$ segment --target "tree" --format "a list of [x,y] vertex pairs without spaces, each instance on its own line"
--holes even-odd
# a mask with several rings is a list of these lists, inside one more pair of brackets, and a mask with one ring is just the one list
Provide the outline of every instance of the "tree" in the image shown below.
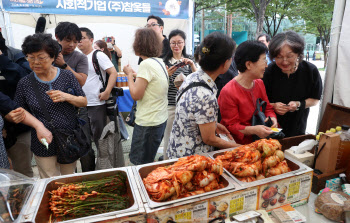
[[301,16],[299,17],[305,21],[305,26],[298,26],[297,28],[305,33],[315,34],[315,35],[320,37],[322,46],[324,53],[324,66],[326,66],[328,58],[328,45],[330,41],[331,26],[334,7],[334,0],[305,0],[298,6],[297,13]]
[[227,6],[227,10],[230,12],[235,12],[239,11],[241,12],[249,18],[253,15],[255,20],[256,20],[257,24],[256,36],[257,36],[262,33],[263,29],[266,10],[267,7],[271,1],[272,0],[251,0],[249,1],[245,0],[226,0]]
[[287,19],[292,20],[298,17],[298,16],[295,9],[299,5],[301,0],[272,0],[270,4],[267,6],[264,23],[265,22],[264,32],[268,34],[272,37],[276,35],[277,34],[281,24],[284,19],[289,18]]

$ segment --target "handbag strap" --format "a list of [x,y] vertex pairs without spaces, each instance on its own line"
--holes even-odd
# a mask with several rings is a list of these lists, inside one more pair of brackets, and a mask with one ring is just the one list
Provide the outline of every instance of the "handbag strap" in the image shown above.
[[53,126],[51,117],[50,116],[47,110],[43,100],[39,92],[39,87],[37,83],[33,72],[33,76],[32,74],[29,79],[30,79],[34,92],[38,101],[39,105],[41,108],[45,116],[46,121],[47,121]]
[[177,102],[176,100],[177,104],[183,94],[188,90],[191,88],[196,87],[200,87],[198,86],[204,87],[208,89],[212,92],[213,92],[212,88],[211,88],[206,84],[202,82],[194,82],[190,84],[180,93],[180,94],[177,98]]
[[260,113],[260,108],[262,108],[262,112],[265,113],[267,103],[260,98],[259,97],[256,101],[256,109],[254,113],[256,115],[259,111]]
[[162,68],[164,72],[168,82],[169,80],[167,79],[169,79],[168,75],[164,68],[158,60],[152,57],[150,58],[154,60],[158,63],[159,63],[159,64]]
[[102,74],[100,68],[97,57],[97,53],[99,52],[103,52],[99,50],[95,50],[92,57],[92,61],[94,69],[97,75],[98,73],[99,77],[99,78],[102,83],[104,89],[106,89],[106,84],[103,80]]

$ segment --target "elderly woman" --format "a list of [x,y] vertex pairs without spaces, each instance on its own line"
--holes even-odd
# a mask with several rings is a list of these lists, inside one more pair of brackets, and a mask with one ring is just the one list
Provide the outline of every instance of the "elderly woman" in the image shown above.
[[263,80],[266,87],[266,91],[269,99],[277,115],[278,121],[286,137],[301,135],[305,134],[306,125],[310,107],[317,105],[321,97],[322,91],[322,81],[317,67],[310,63],[303,60],[304,42],[303,38],[293,31],[287,31],[276,35],[270,42],[269,49],[270,58],[275,61],[266,69]]
[[[162,60],[158,58],[162,51],[162,43],[154,30],[145,28],[143,29],[138,29],[135,34],[135,39],[133,44],[133,48],[136,55],[141,57],[143,61],[141,62],[137,73],[128,65],[123,68],[124,73],[128,75],[128,82],[131,96],[137,103],[137,109],[135,123],[132,140],[131,149],[129,156],[132,163],[136,165],[149,163],[153,162],[159,146],[163,138],[165,128],[168,116],[167,109],[168,76],[165,65]],[[133,78],[136,74],[136,80],[134,83]]]
[[214,82],[217,77],[227,71],[231,64],[232,57],[235,46],[233,40],[227,36],[217,32],[208,35],[200,45],[200,51],[198,56],[199,60],[200,70],[189,75],[181,86],[177,96],[177,103],[173,125],[167,152],[169,158],[177,158],[197,154],[205,153],[213,150],[213,147],[224,148],[229,148],[237,146],[237,144],[220,138],[215,134],[226,134],[231,140],[232,137],[223,125],[217,123],[218,109],[218,105],[216,97],[217,92],[217,88]]
[[[20,80],[16,91],[15,100],[20,106],[29,111],[38,119],[43,123],[45,127],[52,131],[52,128],[59,129],[65,129],[71,131],[77,126],[76,111],[76,107],[83,107],[87,105],[87,101],[80,85],[70,70],[62,70],[52,65],[59,53],[59,46],[57,41],[53,40],[50,34],[35,34],[26,37],[22,46],[22,50],[25,55],[33,72]],[[31,149],[34,154],[35,159],[38,166],[39,173],[41,178],[45,178],[55,176],[74,173],[76,162],[69,164],[59,164],[57,161],[57,154],[58,144],[54,137],[48,149],[38,141],[35,130],[31,132]],[[50,124],[46,119],[35,93],[32,83],[33,78],[38,87],[37,90],[52,120]]]
[[240,44],[237,49],[234,58],[239,74],[225,86],[222,90],[218,100],[222,118],[221,123],[230,131],[237,143],[244,144],[252,143],[252,135],[256,135],[263,139],[272,133],[271,128],[261,125],[251,126],[252,117],[257,106],[256,103],[257,99],[260,98],[267,103],[265,113],[265,117],[271,117],[273,123],[273,127],[277,126],[276,116],[268,100],[264,84],[261,79],[267,66],[267,60],[266,56],[267,48],[263,43],[256,41],[247,41]]
[[[185,45],[186,35],[183,31],[177,29],[170,32],[169,37],[171,51],[164,57],[164,62],[168,69],[168,73],[170,77],[169,79],[168,102],[168,117],[167,124],[164,136],[164,159],[168,159],[166,152],[173,123],[175,117],[176,99],[176,95],[178,91],[177,87],[180,86],[175,86],[174,81],[177,76],[182,73],[185,76],[187,76],[193,72],[197,71],[197,68],[194,62],[194,58],[186,54],[186,49]],[[183,66],[177,66],[182,62],[183,62]]]

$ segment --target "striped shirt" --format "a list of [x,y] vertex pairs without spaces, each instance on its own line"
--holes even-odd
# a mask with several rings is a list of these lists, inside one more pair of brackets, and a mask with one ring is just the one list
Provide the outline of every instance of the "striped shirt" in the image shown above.
[[[181,73],[183,73],[186,77],[193,72],[190,65],[186,65],[183,67],[181,67],[176,70],[173,75],[169,77],[168,99],[168,105],[172,106],[176,106],[176,97],[178,90],[175,86],[174,81],[177,76]],[[180,60],[177,60],[172,57],[169,61],[164,61],[165,63],[169,68],[180,62]],[[188,58],[194,61],[194,58],[190,57]]]

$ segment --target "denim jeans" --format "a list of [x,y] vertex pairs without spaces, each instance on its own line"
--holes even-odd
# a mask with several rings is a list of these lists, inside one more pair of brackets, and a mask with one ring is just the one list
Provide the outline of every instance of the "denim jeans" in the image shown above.
[[129,155],[130,161],[135,165],[145,164],[153,162],[160,144],[163,138],[166,125],[167,121],[159,125],[155,126],[140,126],[135,123],[133,134],[131,148]]

